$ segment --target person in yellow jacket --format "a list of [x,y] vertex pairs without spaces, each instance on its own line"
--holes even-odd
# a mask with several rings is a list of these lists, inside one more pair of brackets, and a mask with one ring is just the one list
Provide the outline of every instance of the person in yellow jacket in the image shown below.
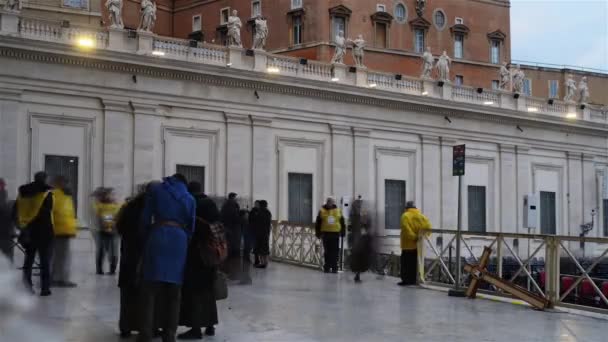
[[78,286],[70,278],[71,263],[72,257],[70,246],[71,240],[76,237],[77,229],[77,222],[73,198],[65,177],[61,176],[54,177],[53,184],[54,189],[52,191],[54,202],[53,214],[55,242],[54,243],[52,265],[51,271],[52,275],[52,286],[57,287],[65,287],[69,288]]
[[54,201],[51,187],[47,185],[47,174],[44,172],[37,172],[34,177],[34,182],[24,185],[19,188],[19,194],[17,198],[15,211],[17,224],[20,231],[19,242],[25,249],[25,257],[23,269],[23,276],[25,284],[32,293],[34,292],[32,281],[32,269],[37,254],[39,259],[41,282],[41,296],[47,296],[51,295],[50,286],[50,261],[52,256],[53,242],[53,218],[52,214]]
[[118,246],[119,238],[115,227],[117,215],[121,207],[114,198],[113,189],[109,188],[100,188],[94,193],[95,199],[94,207],[98,230],[96,233],[97,244],[96,267],[96,271],[98,275],[104,274],[103,269],[104,260],[107,253],[110,265],[110,271],[107,275],[114,275],[116,271],[118,260]]
[[334,198],[329,197],[324,205],[320,210],[316,219],[316,234],[318,238],[322,238],[325,253],[324,258],[324,272],[327,273],[338,273],[338,265],[340,249],[340,237],[344,237],[345,231],[345,222],[341,210],[336,206]]
[[416,207],[413,201],[408,201],[404,212],[401,217],[400,224],[401,228],[400,245],[402,250],[401,257],[401,282],[397,284],[401,286],[416,285],[417,281],[417,243],[419,238],[425,233],[424,231],[433,228],[428,218],[421,213]]

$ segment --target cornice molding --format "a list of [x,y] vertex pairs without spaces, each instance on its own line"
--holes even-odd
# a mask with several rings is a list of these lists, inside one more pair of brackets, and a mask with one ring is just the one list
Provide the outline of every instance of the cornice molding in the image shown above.
[[353,131],[351,127],[350,126],[338,125],[332,125],[334,124],[330,125],[331,131],[333,135],[338,135],[351,136],[353,135]]
[[[445,116],[492,122],[511,125],[524,124],[529,127],[552,128],[559,131],[586,134],[594,133],[599,136],[605,136],[608,130],[608,126],[590,122],[570,123],[549,115],[539,115],[527,118],[526,113],[505,109],[496,108],[494,113],[487,113],[488,108],[479,108],[475,104],[458,103],[457,107],[449,100],[422,98],[414,95],[378,90],[362,89],[352,86],[332,84],[321,84],[317,81],[301,79],[287,85],[294,77],[284,76],[270,78],[255,72],[238,70],[243,75],[234,75],[227,72],[215,74],[217,66],[207,65],[197,65],[186,71],[184,65],[177,61],[172,65],[145,65],[153,59],[148,59],[144,56],[131,56],[130,62],[110,60],[101,60],[105,56],[98,57],[66,55],[61,52],[42,52],[4,46],[0,48],[0,57],[19,59],[51,64],[60,64],[92,69],[160,78],[198,82],[219,87],[247,89],[286,95],[291,95],[361,105]],[[133,103],[136,114],[154,114],[158,105]],[[426,101],[429,103],[417,103],[417,101]]]
[[133,112],[131,105],[129,101],[114,100],[106,99],[102,98],[101,101],[105,111],[130,113]]

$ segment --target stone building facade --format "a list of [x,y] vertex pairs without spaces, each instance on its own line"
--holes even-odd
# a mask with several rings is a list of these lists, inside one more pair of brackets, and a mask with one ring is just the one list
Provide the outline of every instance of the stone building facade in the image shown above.
[[298,59],[257,51],[251,56],[246,50],[206,44],[191,46],[189,41],[143,33],[133,37],[127,30],[96,31],[89,35],[96,38],[95,47],[81,48],[70,37],[70,29],[58,27],[33,30],[38,25],[19,25],[16,13],[0,13],[0,175],[7,180],[11,195],[36,172],[62,162],[75,184],[79,217],[85,225],[90,216],[87,197],[96,186],[113,186],[121,198],[131,194],[136,185],[181,171],[202,182],[206,192],[223,196],[232,190],[247,198],[266,199],[277,220],[312,220],[326,196],[354,198],[359,195],[371,204],[377,229],[389,248],[398,248],[398,227],[393,223],[406,200],[415,200],[437,228],[454,229],[457,221],[457,178],[452,176],[452,146],[459,144],[467,145],[467,164],[463,184],[463,228],[491,232],[528,232],[524,225],[523,198],[531,193],[541,195],[544,219],[538,218],[538,232],[578,236],[581,225],[595,220],[590,236],[608,236],[608,193],[604,191],[608,158],[608,128],[605,110],[592,106],[582,107],[557,101],[551,108],[542,100],[489,89],[480,93],[474,88],[409,78],[396,80],[392,75],[364,68],[352,73],[347,68],[314,61],[302,66]]

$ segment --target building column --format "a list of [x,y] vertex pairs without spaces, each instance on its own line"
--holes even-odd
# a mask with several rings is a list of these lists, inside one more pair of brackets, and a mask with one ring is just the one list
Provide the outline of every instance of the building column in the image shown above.
[[118,198],[122,199],[132,194],[134,189],[132,175],[133,137],[133,132],[132,109],[128,101],[118,101],[103,99],[104,113],[104,117],[103,126],[104,130],[103,137],[103,167],[102,171],[103,181],[103,186],[114,188]]
[[16,90],[2,89],[0,92],[0,177],[5,179],[7,186],[7,190],[9,199],[16,199],[17,190],[20,185],[30,181],[30,173],[39,170],[28,172],[27,162],[28,160],[27,144],[28,135],[26,130],[25,115],[20,115],[20,104],[21,92]]
[[353,128],[354,140],[354,197],[361,195],[363,200],[378,200],[372,197],[373,193],[370,184],[370,176],[369,172],[375,168],[374,166],[370,166],[372,162],[371,153],[371,141],[370,136],[371,130],[360,128]]
[[499,145],[500,157],[499,179],[500,180],[498,192],[499,191],[500,200],[498,204],[500,219],[500,232],[511,233],[517,232],[517,208],[522,205],[518,199],[516,191],[513,191],[513,187],[517,180],[516,163],[515,157],[516,149],[514,145],[502,144]]
[[433,223],[435,227],[443,229],[457,229],[457,221],[458,209],[457,205],[458,197],[458,178],[453,175],[453,146],[456,145],[457,141],[449,138],[441,137],[440,142],[440,152],[441,156],[440,163],[441,180],[440,184],[441,198],[440,219],[437,224]]
[[577,152],[567,152],[568,167],[567,192],[567,202],[566,206],[568,215],[568,219],[564,224],[563,230],[558,230],[557,235],[567,235],[578,236],[580,233],[580,225],[584,223],[583,214],[584,203],[583,202],[583,163],[582,154]]
[[354,199],[353,188],[354,173],[353,162],[353,139],[351,127],[335,125],[331,125],[332,142],[331,149],[331,169],[332,181],[331,192],[339,201],[341,196],[351,196],[351,204]]
[[[598,188],[595,164],[595,156],[588,154],[583,154],[582,159],[582,166],[583,170],[582,185],[583,206],[582,221],[583,224],[592,222],[592,210],[596,213],[594,219],[596,223],[594,226],[594,230],[598,229],[599,226],[596,221],[599,219],[599,210],[597,201],[598,195]],[[586,236],[594,236],[595,231],[592,231]]]
[[421,208],[422,212],[429,218],[433,225],[440,228],[441,216],[441,144],[439,136],[431,136],[421,135],[422,149],[422,191],[421,195],[422,199]]
[[250,124],[251,122],[248,116],[240,114],[225,113],[226,125],[227,130],[226,137],[226,184],[225,188],[228,193],[233,192],[237,193],[240,197],[252,200],[250,205],[254,204],[251,192],[251,162],[252,154],[250,141],[252,133]]
[[516,146],[515,150],[516,156],[515,155],[516,171],[516,183],[517,195],[516,199],[517,205],[516,204],[517,218],[517,233],[527,233],[528,231],[524,225],[524,212],[523,201],[524,197],[532,192],[532,183],[530,178],[532,174],[529,152],[530,148],[527,146]]
[[161,118],[156,116],[156,106],[147,104],[140,104],[132,103],[134,115],[133,159],[133,184],[136,185],[151,181],[160,179],[164,176],[161,157],[163,154],[161,148]]
[[270,210],[275,214],[274,217],[278,219],[278,212],[276,212],[277,204],[279,199],[276,190],[278,179],[276,172],[276,153],[275,142],[271,127],[272,121],[267,118],[252,116],[252,139],[251,147],[253,152],[252,165],[252,176],[251,192],[253,198],[268,201]]

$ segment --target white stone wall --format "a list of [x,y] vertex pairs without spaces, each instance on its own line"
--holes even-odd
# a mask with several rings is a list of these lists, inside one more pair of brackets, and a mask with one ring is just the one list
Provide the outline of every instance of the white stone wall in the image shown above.
[[[79,157],[79,203],[85,203],[91,191],[100,185],[115,187],[121,197],[128,196],[137,184],[172,174],[177,164],[204,166],[206,171],[205,188],[208,192],[221,195],[234,191],[248,198],[268,200],[274,218],[286,219],[288,214],[288,172],[313,173],[313,207],[318,209],[326,196],[361,196],[372,203],[378,233],[388,236],[384,245],[398,250],[397,232],[384,228],[384,179],[406,180],[406,200],[414,200],[431,219],[436,228],[455,229],[457,222],[457,179],[452,176],[452,145],[467,144],[467,172],[463,179],[464,195],[468,185],[484,185],[487,190],[487,227],[490,232],[527,232],[523,226],[523,196],[532,192],[556,191],[558,234],[578,235],[580,224],[590,221],[591,209],[600,209],[592,236],[602,236],[601,181],[607,161],[606,126],[574,123],[558,118],[527,117],[500,109],[463,109],[462,104],[438,99],[420,99],[365,89],[293,79],[279,76],[267,77],[230,69],[220,72],[214,68],[190,70],[192,77],[201,74],[209,78],[205,81],[179,76],[183,66],[144,58],[129,62],[136,66],[148,65],[150,73],[143,73],[119,63],[119,55],[112,57],[99,56],[104,67],[46,60],[44,54],[37,60],[0,57],[0,176],[8,179],[10,193],[15,196],[17,184],[25,183],[42,165],[46,153]],[[80,206],[78,214],[82,222],[88,222],[88,207]],[[463,227],[468,227],[466,201],[463,195]]]

